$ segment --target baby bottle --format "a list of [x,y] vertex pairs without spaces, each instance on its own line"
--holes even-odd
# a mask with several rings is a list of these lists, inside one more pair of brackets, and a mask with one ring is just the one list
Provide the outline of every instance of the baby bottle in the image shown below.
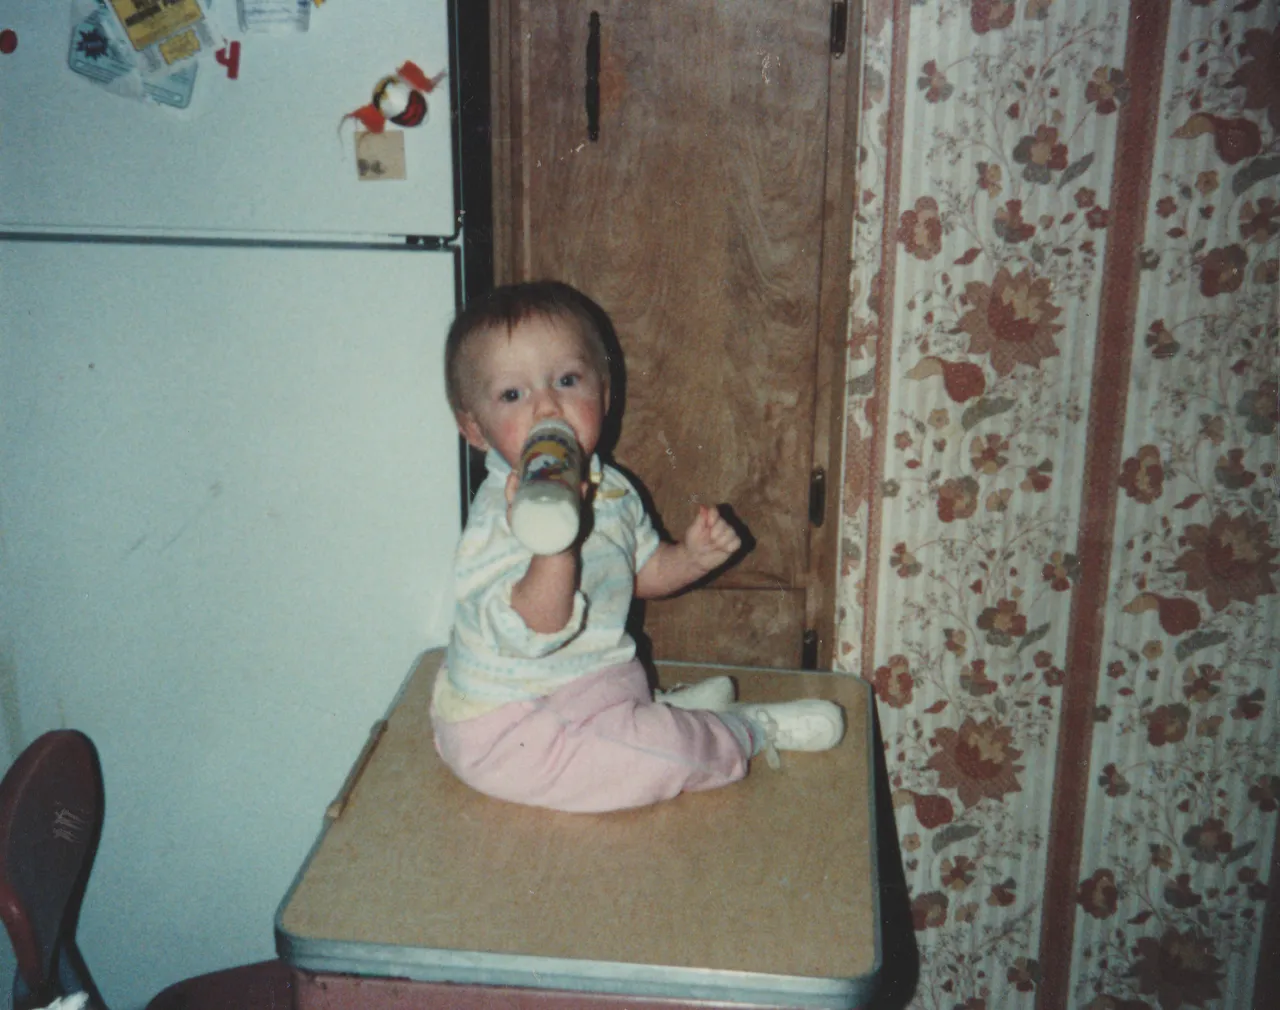
[[518,468],[519,484],[512,503],[510,518],[513,533],[534,554],[556,554],[568,548],[577,537],[580,524],[582,456],[573,428],[563,420],[549,419],[534,425],[522,450]]

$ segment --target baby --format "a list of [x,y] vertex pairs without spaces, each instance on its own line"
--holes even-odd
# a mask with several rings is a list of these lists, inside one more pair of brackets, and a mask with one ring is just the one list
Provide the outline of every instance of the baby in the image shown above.
[[[486,454],[487,477],[477,492],[457,553],[455,622],[446,660],[435,686],[431,711],[437,751],[462,782],[496,798],[566,811],[597,812],[643,806],[689,791],[716,788],[743,778],[750,758],[765,750],[827,750],[843,736],[843,713],[837,705],[819,699],[769,704],[734,703],[733,682],[724,676],[654,697],[625,625],[634,595],[644,600],[673,594],[728,562],[741,547],[739,536],[716,510],[702,505],[680,543],[661,542],[636,491],[621,472],[594,457],[610,404],[609,360],[595,305],[567,284],[540,281],[499,288],[458,315],[449,333],[445,352],[448,396],[463,438]],[[508,518],[522,449],[532,426],[553,417],[570,425],[591,468],[583,484],[583,533],[560,554],[534,555],[515,538]]]

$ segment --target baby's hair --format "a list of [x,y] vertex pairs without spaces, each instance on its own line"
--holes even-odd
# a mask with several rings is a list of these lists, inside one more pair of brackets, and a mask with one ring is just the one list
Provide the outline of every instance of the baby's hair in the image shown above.
[[562,282],[545,280],[500,286],[468,304],[452,323],[446,340],[445,357],[447,392],[450,405],[455,413],[465,410],[465,346],[474,335],[494,330],[505,330],[509,337],[517,325],[532,318],[538,318],[567,323],[578,332],[597,372],[608,387],[610,379],[610,361],[600,321],[603,311],[578,290]]

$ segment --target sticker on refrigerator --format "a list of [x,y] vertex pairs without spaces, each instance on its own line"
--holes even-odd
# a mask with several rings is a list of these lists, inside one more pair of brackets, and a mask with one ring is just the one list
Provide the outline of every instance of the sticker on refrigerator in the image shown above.
[[237,0],[238,20],[242,31],[253,33],[275,33],[304,32],[309,29],[310,13],[313,4],[312,0]]
[[173,68],[212,51],[219,43],[209,23],[203,0],[108,0],[126,34],[129,43],[138,55],[144,72],[151,73]]
[[199,64],[192,62],[167,73],[142,75],[137,55],[129,43],[119,22],[107,5],[107,0],[79,0],[74,5],[67,62],[72,71],[117,95],[150,101],[175,109],[186,109],[191,105]]

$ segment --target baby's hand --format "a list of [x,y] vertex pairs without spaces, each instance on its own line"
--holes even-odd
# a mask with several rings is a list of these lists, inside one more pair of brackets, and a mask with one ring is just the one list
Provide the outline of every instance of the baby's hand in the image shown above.
[[718,510],[707,506],[699,506],[699,513],[686,531],[683,544],[690,557],[704,573],[709,572],[723,564],[742,546],[739,535],[721,515]]

